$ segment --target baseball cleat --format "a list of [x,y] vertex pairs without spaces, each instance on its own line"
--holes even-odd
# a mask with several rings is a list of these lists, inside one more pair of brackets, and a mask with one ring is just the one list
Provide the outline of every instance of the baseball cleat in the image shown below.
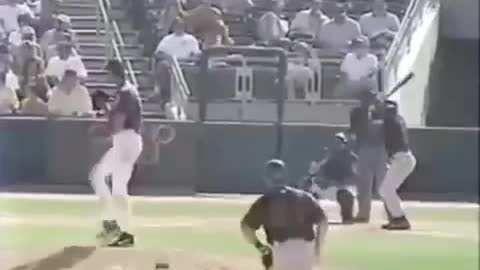
[[401,218],[394,218],[388,223],[382,226],[382,229],[389,230],[410,230],[411,228],[411,226],[408,220],[404,217],[399,217]]
[[100,246],[107,246],[113,242],[115,240],[121,235],[121,231],[119,226],[115,220],[110,220],[108,221],[103,221],[102,226],[103,227],[102,231],[97,234],[96,237],[97,241],[99,242]]
[[117,237],[118,238],[108,245],[108,247],[132,247],[134,244],[135,240],[133,235],[126,232],[121,232],[121,234]]

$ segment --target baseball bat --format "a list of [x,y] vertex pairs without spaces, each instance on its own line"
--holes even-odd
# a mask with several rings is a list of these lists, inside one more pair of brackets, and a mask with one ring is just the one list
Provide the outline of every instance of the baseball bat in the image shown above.
[[414,77],[414,73],[413,72],[409,72],[404,78],[397,82],[394,86],[385,97],[386,100],[388,98],[397,92],[400,89]]

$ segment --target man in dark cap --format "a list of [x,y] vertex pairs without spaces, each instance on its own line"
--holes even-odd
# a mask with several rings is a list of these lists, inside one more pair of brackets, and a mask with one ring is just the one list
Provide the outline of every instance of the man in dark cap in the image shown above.
[[385,145],[389,160],[389,167],[383,182],[380,187],[379,192],[385,203],[386,209],[389,214],[389,222],[381,227],[388,230],[409,230],[411,226],[401,206],[401,200],[397,193],[397,191],[414,169],[416,164],[416,160],[409,147],[407,126],[403,117],[398,114],[398,106],[396,102],[390,101],[385,101],[385,108],[383,130]]
[[[241,225],[243,236],[251,244],[264,256],[270,254],[273,258],[271,264],[264,263],[266,269],[285,270],[312,270],[315,266],[327,231],[328,223],[327,217],[318,202],[308,193],[289,186],[287,176],[285,163],[277,159],[268,161],[265,168],[265,177],[269,190],[254,203],[243,218]],[[262,226],[265,232],[268,244],[262,243],[255,234]]]

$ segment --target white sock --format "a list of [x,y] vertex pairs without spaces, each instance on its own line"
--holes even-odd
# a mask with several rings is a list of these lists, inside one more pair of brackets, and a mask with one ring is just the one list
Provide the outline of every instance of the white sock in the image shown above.
[[130,216],[130,211],[129,200],[128,196],[123,196],[117,195],[113,197],[113,200],[115,208],[115,216],[118,223],[122,231],[127,232],[131,231],[130,230],[130,226],[129,222]]

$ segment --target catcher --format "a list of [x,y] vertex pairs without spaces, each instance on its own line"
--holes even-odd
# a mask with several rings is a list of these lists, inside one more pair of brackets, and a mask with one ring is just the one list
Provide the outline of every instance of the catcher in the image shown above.
[[328,189],[333,188],[336,193],[336,200],[340,206],[342,222],[344,224],[353,224],[353,212],[355,191],[354,179],[357,174],[357,167],[358,157],[349,147],[347,138],[344,133],[337,133],[335,136],[335,141],[332,148],[324,159],[320,162],[312,161],[309,171],[309,175],[304,180],[302,187],[305,191],[310,192],[315,198],[319,199],[325,197]]
[[[246,214],[241,223],[242,234],[248,242],[255,246],[262,256],[262,262],[266,270],[310,270],[314,268],[326,235],[328,224],[327,217],[318,202],[309,193],[288,186],[285,165],[283,161],[274,159],[266,163],[265,178],[270,189],[253,204]],[[256,232],[260,227],[264,229],[268,244],[264,244],[258,239]]]

